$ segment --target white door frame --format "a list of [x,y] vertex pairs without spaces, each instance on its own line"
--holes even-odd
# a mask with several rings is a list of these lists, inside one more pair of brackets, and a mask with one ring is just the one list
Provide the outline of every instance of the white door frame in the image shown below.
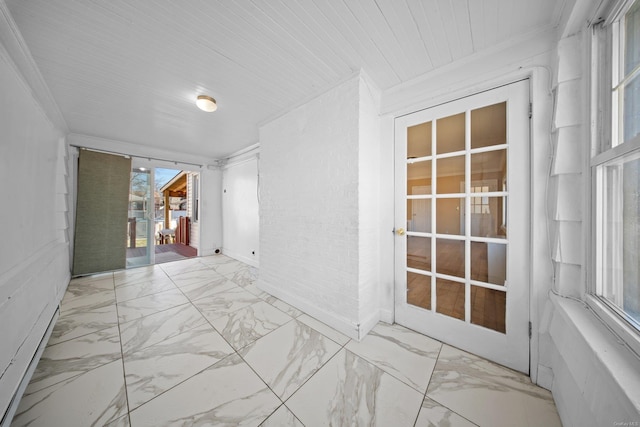
[[[450,115],[507,100],[509,156],[509,218],[510,222],[509,239],[508,252],[509,264],[507,274],[507,333],[503,334],[469,323],[469,315],[464,322],[406,304],[406,237],[397,235],[395,239],[396,281],[395,289],[395,318],[397,322],[459,347],[523,372],[529,372],[529,299],[530,285],[529,281],[530,219],[529,209],[530,199],[529,146],[530,142],[528,115],[529,99],[529,79],[400,117],[395,119],[396,173],[396,186],[395,209],[396,227],[403,227],[406,222],[406,128],[429,120]],[[526,145],[515,151],[512,147],[517,141]],[[511,125],[516,117],[520,124],[517,128]],[[512,189],[523,189],[517,193]]]
[[155,265],[155,199],[154,195],[155,189],[155,168],[149,165],[147,160],[133,157],[132,162],[132,170],[137,169],[144,168],[146,173],[148,173],[149,194],[146,201],[147,205],[147,212],[144,219],[147,221],[147,245],[146,249],[147,251],[146,258],[148,262],[144,264],[127,266],[127,268],[151,265]]

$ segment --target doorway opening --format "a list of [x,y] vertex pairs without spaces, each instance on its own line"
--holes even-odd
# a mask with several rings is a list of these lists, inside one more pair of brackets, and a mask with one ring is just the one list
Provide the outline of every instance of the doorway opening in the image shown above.
[[529,129],[528,124],[528,81],[520,81],[512,84],[396,118],[395,216],[396,220],[395,259],[395,316],[396,322],[447,343],[523,372],[528,372],[529,361],[528,310],[529,187],[528,172]]
[[199,211],[199,173],[183,170],[143,166],[135,163],[132,167],[130,185],[127,236],[127,268],[149,265],[179,260],[197,256],[197,247],[192,243],[197,240],[197,228],[192,225],[198,221]]

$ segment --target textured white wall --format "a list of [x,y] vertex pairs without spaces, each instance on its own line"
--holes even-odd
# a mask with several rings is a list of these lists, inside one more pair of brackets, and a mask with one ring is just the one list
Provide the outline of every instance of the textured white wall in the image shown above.
[[381,168],[380,159],[381,134],[379,113],[380,101],[380,92],[370,79],[362,72],[359,81],[359,131],[358,142],[359,146],[358,181],[358,220],[359,296],[358,300],[359,306],[360,338],[374,326],[380,319],[380,279],[381,275],[380,234],[382,233],[380,207],[380,181],[383,176],[380,172]]
[[260,259],[259,248],[259,235],[258,198],[257,190],[258,186],[258,164],[257,153],[253,152],[240,158],[233,159],[223,168],[222,191],[223,235],[223,253],[238,260],[257,267]]
[[379,281],[378,277],[379,203],[378,191],[379,133],[377,90],[360,75],[356,75],[314,99],[260,128],[261,160],[260,248],[261,255],[259,287],[290,303],[348,335],[360,339],[379,319]]
[[0,223],[2,227],[2,244],[0,248],[0,355],[0,412],[4,413],[24,374],[52,318],[70,277],[67,235],[66,202],[67,191],[66,180],[65,143],[62,135],[50,122],[7,53],[4,46],[0,44],[0,146],[0,180],[11,189],[0,211]]

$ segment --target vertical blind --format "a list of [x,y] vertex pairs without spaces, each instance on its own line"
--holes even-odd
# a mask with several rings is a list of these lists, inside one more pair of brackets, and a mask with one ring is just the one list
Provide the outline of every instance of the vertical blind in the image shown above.
[[74,276],[126,268],[126,241],[129,191],[131,167],[131,159],[120,156],[96,152],[82,149],[79,154],[77,200],[73,268]]

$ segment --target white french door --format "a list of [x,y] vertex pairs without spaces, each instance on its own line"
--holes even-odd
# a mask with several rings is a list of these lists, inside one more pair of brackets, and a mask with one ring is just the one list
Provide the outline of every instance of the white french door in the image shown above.
[[395,313],[396,322],[442,341],[525,373],[529,371],[529,130],[529,81],[525,80],[397,118],[395,125],[396,162]]

